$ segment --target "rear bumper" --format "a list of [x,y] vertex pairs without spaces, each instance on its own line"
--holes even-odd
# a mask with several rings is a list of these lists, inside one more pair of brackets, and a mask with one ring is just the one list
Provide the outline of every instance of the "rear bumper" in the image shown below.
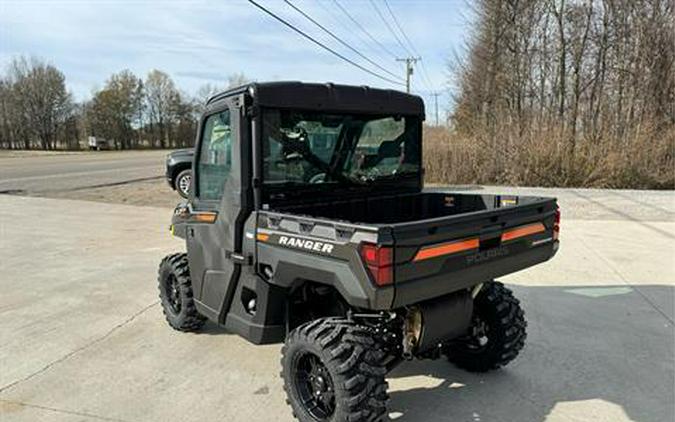
[[393,308],[409,305],[467,288],[486,281],[525,269],[548,260],[557,252],[558,242],[556,241],[498,259],[463,268],[453,272],[438,274],[440,275],[400,283],[396,283],[396,289]]

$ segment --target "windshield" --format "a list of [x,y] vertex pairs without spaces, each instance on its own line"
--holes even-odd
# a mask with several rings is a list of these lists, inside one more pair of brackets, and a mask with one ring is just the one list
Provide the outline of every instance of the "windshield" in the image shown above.
[[282,185],[315,185],[322,184],[345,185],[370,185],[383,181],[408,177],[420,177],[420,157],[419,118],[387,115],[378,116],[350,114],[335,114],[267,109],[263,115],[263,172],[264,182],[267,186]]

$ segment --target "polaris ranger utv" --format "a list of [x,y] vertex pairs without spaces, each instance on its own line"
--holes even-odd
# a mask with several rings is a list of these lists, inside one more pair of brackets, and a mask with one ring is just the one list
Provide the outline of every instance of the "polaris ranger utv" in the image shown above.
[[423,101],[418,97],[394,91],[350,86],[280,82],[252,84],[211,97],[200,123],[189,199],[174,210],[171,231],[186,240],[187,252],[166,256],[159,268],[160,299],[169,325],[180,331],[198,331],[208,319],[256,344],[283,343],[281,363],[284,387],[294,414],[301,421],[374,421],[386,415],[387,387],[385,374],[404,359],[445,357],[451,362],[472,372],[499,368],[514,359],[524,345],[526,322],[517,298],[494,278],[547,261],[558,249],[559,215],[555,199],[498,195],[482,195],[423,190],[422,145]]

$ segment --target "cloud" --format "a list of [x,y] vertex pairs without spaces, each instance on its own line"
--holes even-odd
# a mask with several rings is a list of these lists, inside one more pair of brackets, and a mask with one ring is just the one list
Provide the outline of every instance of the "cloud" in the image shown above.
[[[65,72],[69,86],[79,99],[87,98],[95,86],[100,86],[114,72],[127,68],[140,76],[155,68],[170,73],[183,90],[194,93],[204,82],[224,82],[229,74],[242,72],[250,78],[259,80],[278,79],[326,81],[392,87],[343,62],[317,47],[242,0],[212,1],[49,1],[0,1],[0,65],[6,64],[15,55],[35,55],[52,63]],[[460,47],[467,32],[460,14],[468,12],[463,2],[428,1],[390,2],[407,34],[423,58],[428,77],[437,89],[446,84],[446,60],[452,50]],[[401,65],[364,36],[333,3],[296,0],[295,4],[363,52],[394,72],[404,73]],[[360,23],[388,49],[405,54],[367,1],[338,0]],[[353,57],[349,52],[282,2],[269,0],[258,0],[268,7],[325,43]],[[423,86],[421,78],[416,85]]]

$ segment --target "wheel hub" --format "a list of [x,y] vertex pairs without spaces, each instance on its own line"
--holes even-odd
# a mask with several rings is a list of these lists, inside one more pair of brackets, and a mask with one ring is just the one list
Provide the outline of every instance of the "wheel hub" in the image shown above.
[[326,399],[325,395],[331,391],[331,387],[328,385],[328,381],[323,376],[322,372],[318,372],[322,375],[310,375],[310,382],[315,396],[321,400],[325,400]]
[[472,342],[471,347],[475,349],[480,349],[484,347],[488,344],[489,339],[488,335],[489,329],[487,324],[483,320],[476,316],[475,316],[472,328],[472,332],[471,337]]
[[183,193],[187,193],[188,192],[191,180],[190,181],[191,177],[189,175],[185,175],[187,176],[182,177],[179,182],[179,187]]
[[296,389],[301,401],[310,415],[317,421],[323,421],[329,419],[333,414],[335,410],[335,399],[333,381],[327,369],[318,356],[308,353],[299,358],[297,362],[295,381]]
[[180,289],[178,281],[174,275],[170,275],[168,279],[166,288],[169,304],[173,312],[177,314],[180,313],[181,308],[181,304]]

